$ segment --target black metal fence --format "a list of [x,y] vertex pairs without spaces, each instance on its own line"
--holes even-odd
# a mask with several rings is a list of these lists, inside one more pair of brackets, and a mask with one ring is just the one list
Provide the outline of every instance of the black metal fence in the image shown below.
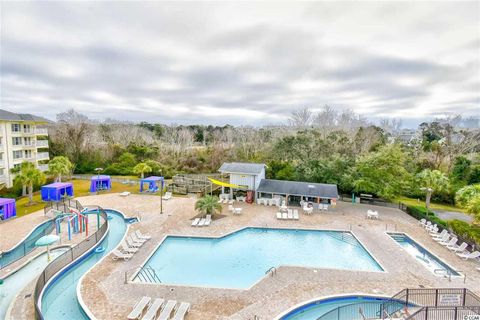
[[[385,199],[366,197],[359,197],[355,198],[359,200],[361,204],[366,204],[385,207],[398,208],[398,203],[395,203],[384,200]],[[340,201],[347,202],[352,202],[352,196],[350,195],[344,195],[344,194],[339,196]]]
[[[124,184],[133,184],[131,185],[138,184],[140,180],[141,179],[135,178],[131,178],[115,177],[111,177],[111,181],[114,182],[118,182]],[[74,179],[83,180],[91,180],[92,177],[98,175],[88,175],[74,174],[76,175],[72,175],[73,180]]]
[[[39,301],[40,293],[44,290],[45,286],[50,279],[55,276],[58,272],[81,256],[96,245],[96,244],[102,240],[108,229],[108,224],[107,213],[102,208],[98,207],[98,209],[102,218],[102,223],[99,229],[84,240],[71,248],[59,256],[46,267],[37,280],[34,293],[35,311],[36,319],[44,319],[39,305]],[[72,199],[71,205],[81,206],[78,201]],[[76,201],[77,204],[73,203]]]
[[[408,320],[462,320],[469,319],[468,316],[472,316],[474,315],[479,316],[480,312],[480,307],[465,307],[426,307],[419,310],[405,319]],[[474,319],[473,317],[470,319]]]

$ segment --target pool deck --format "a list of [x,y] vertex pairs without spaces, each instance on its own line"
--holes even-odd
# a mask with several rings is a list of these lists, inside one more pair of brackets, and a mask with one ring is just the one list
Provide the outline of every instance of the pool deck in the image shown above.
[[[159,214],[159,198],[133,194],[127,197],[120,197],[117,193],[77,198],[83,205],[96,204],[123,212],[128,216],[135,216],[140,212],[141,222],[130,226],[130,232],[136,229],[152,235],[152,240],[148,241],[130,261],[113,261],[109,255],[88,273],[82,281],[81,290],[82,299],[97,319],[124,319],[137,300],[143,295],[190,302],[192,306],[186,319],[253,319],[255,315],[260,319],[271,319],[288,309],[307,300],[333,295],[359,293],[390,296],[407,287],[466,287],[480,295],[480,272],[475,269],[478,263],[464,261],[448,250],[434,242],[418,224],[416,220],[397,209],[339,202],[337,207],[308,217],[300,212],[300,221],[278,221],[275,216],[276,208],[241,203],[234,205],[244,208],[241,216],[232,216],[224,204],[224,218],[213,221],[210,227],[195,228],[190,226],[191,218],[196,215],[193,209],[195,198],[175,198],[164,202],[164,215]],[[141,266],[166,235],[221,236],[247,226],[351,230],[387,272],[371,272],[293,267],[279,267],[275,276],[266,276],[249,290],[222,289],[152,284],[124,283],[125,271],[130,276],[135,269]],[[467,275],[466,280],[459,278],[448,279],[435,276],[406,252],[400,250],[399,245],[386,234],[387,230],[407,233],[411,237],[458,271]],[[367,209],[378,210],[381,220],[365,220]],[[18,310],[11,315],[22,312]]]

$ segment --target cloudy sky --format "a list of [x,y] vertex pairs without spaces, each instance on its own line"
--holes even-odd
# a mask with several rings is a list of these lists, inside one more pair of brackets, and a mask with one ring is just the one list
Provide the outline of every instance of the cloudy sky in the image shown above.
[[372,119],[403,118],[408,124],[451,113],[460,113],[465,116],[480,116],[480,1],[470,2],[429,2],[417,3],[401,2],[233,3],[101,2],[1,2],[1,108],[13,111],[34,113],[54,119],[56,114],[70,107],[95,119],[110,118],[124,120],[172,123],[250,124],[257,125],[284,122],[292,111],[306,107],[314,109],[328,104],[338,109],[349,109]]

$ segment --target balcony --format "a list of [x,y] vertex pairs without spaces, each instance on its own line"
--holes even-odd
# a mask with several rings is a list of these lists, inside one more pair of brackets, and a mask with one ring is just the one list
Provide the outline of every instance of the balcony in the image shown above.
[[40,161],[41,160],[49,160],[49,153],[47,152],[38,152],[36,156],[36,160]]
[[38,135],[46,135],[44,136],[48,135],[48,130],[45,128],[36,128],[35,130],[35,134]]
[[24,148],[27,149],[35,148],[36,145],[34,141],[33,141],[29,143],[26,143],[24,144]]
[[37,140],[36,143],[36,147],[39,148],[47,148],[49,147],[48,140]]
[[42,171],[43,172],[47,171],[49,169],[48,164],[38,164],[38,169]]
[[28,130],[24,130],[23,133],[25,135],[34,135],[36,132],[32,129]]

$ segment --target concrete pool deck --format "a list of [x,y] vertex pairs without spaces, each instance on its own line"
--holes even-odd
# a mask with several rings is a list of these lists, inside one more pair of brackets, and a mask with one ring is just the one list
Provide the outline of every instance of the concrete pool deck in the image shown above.
[[[260,319],[271,319],[288,309],[304,301],[330,295],[359,293],[383,295],[392,295],[405,288],[432,287],[466,287],[480,295],[480,273],[474,269],[479,264],[462,260],[450,251],[434,242],[415,220],[398,209],[378,207],[359,204],[339,203],[336,208],[309,216],[300,214],[300,221],[278,221],[275,215],[277,208],[240,203],[235,205],[243,208],[243,215],[233,216],[224,204],[224,218],[213,221],[210,227],[195,228],[190,226],[191,218],[196,215],[194,208],[195,198],[175,198],[164,202],[164,215],[159,214],[159,198],[145,195],[132,195],[121,198],[117,193],[77,198],[84,205],[95,204],[120,211],[129,216],[135,216],[140,212],[141,222],[130,226],[130,232],[137,229],[152,236],[152,240],[148,241],[129,262],[115,261],[109,256],[87,273],[81,284],[80,290],[83,301],[97,319],[124,319],[137,300],[143,295],[190,302],[192,306],[187,319],[253,319],[255,315]],[[351,230],[373,256],[387,272],[371,272],[293,267],[279,267],[276,275],[266,277],[248,290],[218,289],[154,284],[124,283],[125,273],[129,276],[140,267],[165,236],[169,234],[183,235],[220,236],[247,226]],[[398,245],[386,234],[386,230],[406,233],[425,248],[468,277],[464,284],[464,278],[445,279],[434,275],[407,253],[400,250]],[[365,216],[368,209],[378,210],[381,220],[366,220]]]

